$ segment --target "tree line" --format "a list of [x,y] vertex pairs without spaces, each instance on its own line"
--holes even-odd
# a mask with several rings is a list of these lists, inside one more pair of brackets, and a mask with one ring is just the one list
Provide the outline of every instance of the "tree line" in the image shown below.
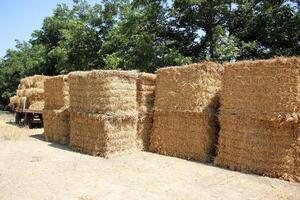
[[121,69],[125,70],[136,69],[147,72],[153,72],[158,68],[165,66],[180,65],[207,60],[222,62],[249,59],[269,58],[280,55],[289,56],[300,54],[300,27],[299,0],[177,0],[102,0],[93,6],[84,0],[74,0],[72,8],[60,3],[53,11],[52,16],[46,17],[40,30],[34,30],[29,41],[16,41],[15,48],[7,50],[6,54],[0,61],[0,103],[7,104],[10,96],[14,95],[20,78],[35,74],[54,75],[63,74],[77,70],[106,69]]

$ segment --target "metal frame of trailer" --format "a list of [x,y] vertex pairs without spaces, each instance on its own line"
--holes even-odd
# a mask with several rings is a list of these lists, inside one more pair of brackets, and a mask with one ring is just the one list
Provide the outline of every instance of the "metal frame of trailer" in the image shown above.
[[25,100],[23,103],[23,108],[17,108],[13,111],[15,111],[15,120],[16,124],[21,125],[27,125],[30,127],[28,128],[32,128],[36,125],[40,125],[42,128],[43,124],[43,111],[41,110],[35,110],[26,108],[26,103],[27,99],[25,99]]

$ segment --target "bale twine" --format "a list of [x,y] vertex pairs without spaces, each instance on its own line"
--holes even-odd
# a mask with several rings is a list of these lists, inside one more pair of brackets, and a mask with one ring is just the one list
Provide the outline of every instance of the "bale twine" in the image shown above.
[[155,82],[156,76],[155,74],[141,73],[138,75],[137,82],[137,94],[138,114],[137,135],[137,140],[139,149],[146,151],[148,151],[149,145],[150,136],[152,131],[153,121],[154,106],[155,92]]
[[300,112],[299,95],[299,84],[300,60],[298,56],[291,58],[278,58],[269,60],[245,61],[226,65],[221,96],[220,126],[221,126],[218,148],[218,154],[215,160],[215,164],[221,166],[236,170],[274,177],[282,178],[288,180],[300,181],[300,129],[298,117]]
[[69,74],[70,92],[70,146],[75,150],[92,155],[107,157],[109,155],[125,151],[131,151],[137,148],[136,134],[137,130],[137,119],[138,115],[137,110],[136,95],[136,86],[137,72],[120,71],[95,70],[87,72],[73,72]]
[[47,141],[62,144],[69,144],[69,117],[69,90],[68,77],[64,75],[56,76],[50,78],[45,81],[45,108],[43,112],[44,126],[44,134]]
[[223,69],[221,65],[210,62],[199,64],[193,64],[188,66],[178,67],[170,67],[159,69],[157,73],[155,97],[155,107],[153,131],[150,142],[150,150],[161,154],[200,161],[210,161],[214,153],[214,147],[217,141],[218,127],[216,116],[218,107],[218,93],[221,87],[221,78]]

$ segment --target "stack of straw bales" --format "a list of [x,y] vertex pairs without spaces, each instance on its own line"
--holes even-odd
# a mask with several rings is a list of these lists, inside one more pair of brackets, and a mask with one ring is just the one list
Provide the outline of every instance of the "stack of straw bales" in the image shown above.
[[70,147],[84,153],[106,157],[114,153],[122,151],[130,151],[137,148],[136,134],[137,126],[137,119],[136,86],[137,72],[115,71],[105,71],[96,70],[87,72],[73,72],[69,74],[70,92]]
[[69,89],[68,80],[67,76],[60,75],[62,76],[57,76],[49,78],[45,82],[45,107],[43,111],[44,127],[44,134],[47,141],[54,142],[62,144],[69,144],[69,110],[68,112],[69,106]]
[[156,76],[155,74],[141,73],[138,75],[137,84],[137,96],[138,112],[137,137],[138,145],[141,150],[147,151],[149,147],[149,142],[153,124],[154,103],[155,93],[155,82]]
[[300,128],[299,124],[300,110],[300,92],[299,88],[300,82],[299,76],[300,72],[300,58],[278,58],[270,60],[248,61],[240,62],[233,64],[226,64],[223,87],[221,94],[221,99],[220,124],[221,128],[219,140],[218,154],[215,160],[217,165],[247,172],[251,172],[272,177],[280,177],[289,180],[300,181]]
[[10,106],[14,108],[23,108],[23,103],[26,98],[26,103],[25,108],[27,108],[33,110],[43,110],[44,106],[44,84],[45,80],[49,77],[41,75],[40,75],[36,75],[34,76],[28,77],[21,79],[20,83],[17,90],[16,95],[10,99]]
[[193,64],[188,66],[178,67],[170,67],[159,69],[157,72],[155,106],[153,134],[150,143],[150,151],[157,152],[161,154],[173,156],[181,158],[203,161],[210,161],[213,154],[218,132],[218,126],[216,116],[218,105],[218,93],[221,87],[222,66],[215,63],[208,62],[200,64]]

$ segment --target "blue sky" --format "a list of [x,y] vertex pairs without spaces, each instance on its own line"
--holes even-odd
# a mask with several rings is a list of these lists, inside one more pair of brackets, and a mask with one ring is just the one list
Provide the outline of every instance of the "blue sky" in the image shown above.
[[[65,3],[70,6],[72,5],[72,0],[0,0],[0,59],[5,55],[6,49],[15,47],[15,38],[21,41],[25,40],[26,41],[30,38],[32,31],[41,28],[44,17],[52,15],[52,10],[60,3]],[[92,4],[100,1],[98,0],[87,0]]]
[[[73,5],[72,4],[73,0],[0,0],[0,59],[4,56],[8,48],[14,48],[16,39],[23,41],[28,41],[33,31],[42,27],[42,23],[44,18],[51,15],[53,10],[57,4],[66,3],[69,7]],[[86,0],[91,4],[99,3],[101,0]],[[169,5],[171,0],[168,0]]]

